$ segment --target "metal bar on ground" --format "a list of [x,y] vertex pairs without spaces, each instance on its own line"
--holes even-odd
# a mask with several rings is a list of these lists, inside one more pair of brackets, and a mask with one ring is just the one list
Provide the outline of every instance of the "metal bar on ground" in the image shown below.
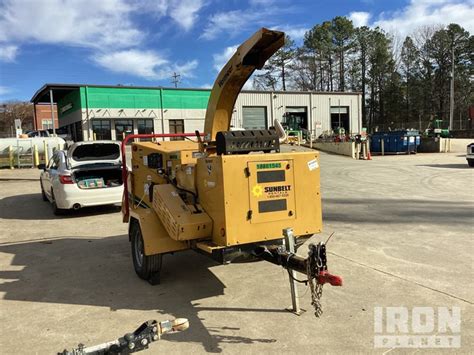
[[48,145],[46,141],[46,140],[43,141],[44,149],[44,161],[45,165],[47,165],[49,160],[48,149]]
[[39,163],[39,157],[38,146],[35,144],[33,148],[33,158],[34,166],[37,167]]
[[9,151],[9,163],[10,169],[14,169],[14,162],[13,149],[12,145],[9,145],[8,149]]
[[17,155],[16,153],[17,159],[17,167],[20,168],[21,168],[20,157],[20,150],[19,141],[17,138],[17,147],[16,151]]

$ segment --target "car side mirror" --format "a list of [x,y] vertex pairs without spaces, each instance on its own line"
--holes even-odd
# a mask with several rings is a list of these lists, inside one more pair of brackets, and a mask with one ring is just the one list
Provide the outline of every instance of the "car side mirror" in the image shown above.
[[40,164],[38,164],[37,168],[41,170],[46,170],[46,164],[42,163]]

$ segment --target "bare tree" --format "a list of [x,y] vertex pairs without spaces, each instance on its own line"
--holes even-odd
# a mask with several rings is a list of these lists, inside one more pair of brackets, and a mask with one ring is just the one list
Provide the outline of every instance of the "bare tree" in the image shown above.
[[11,135],[14,124],[14,119],[20,119],[22,123],[22,128],[25,130],[33,128],[33,119],[34,115],[33,110],[33,106],[30,102],[13,101],[9,101],[11,102],[6,102],[1,105],[0,122],[0,133],[5,136],[6,135]]

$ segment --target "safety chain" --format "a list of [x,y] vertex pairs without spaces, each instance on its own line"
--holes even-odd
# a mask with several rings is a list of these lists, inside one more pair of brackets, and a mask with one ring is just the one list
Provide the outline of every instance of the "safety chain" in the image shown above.
[[321,272],[327,269],[326,263],[325,248],[325,244],[320,242],[316,245],[310,243],[309,248],[307,266],[307,276],[311,294],[311,303],[314,308],[316,317],[320,317],[322,315],[323,311],[321,303],[321,299],[323,290],[323,284],[318,283],[317,279]]

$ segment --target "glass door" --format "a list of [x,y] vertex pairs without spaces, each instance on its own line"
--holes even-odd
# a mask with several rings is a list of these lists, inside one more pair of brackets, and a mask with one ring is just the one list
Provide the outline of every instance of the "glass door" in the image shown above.
[[132,134],[133,134],[133,120],[117,120],[116,119],[115,124],[116,140],[123,141],[126,136]]

